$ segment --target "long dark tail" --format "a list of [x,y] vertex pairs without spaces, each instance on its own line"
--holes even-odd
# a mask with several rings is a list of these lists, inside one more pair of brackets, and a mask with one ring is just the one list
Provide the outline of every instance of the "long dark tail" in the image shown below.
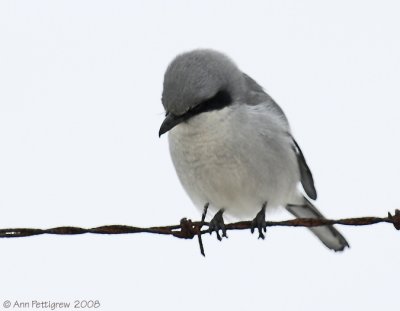
[[[309,229],[320,239],[322,243],[330,249],[337,251],[343,251],[346,247],[350,247],[347,241],[335,227],[331,225],[327,226],[311,227]],[[290,204],[285,207],[290,213],[299,218],[325,218],[310,201],[304,198],[304,205],[294,205]]]

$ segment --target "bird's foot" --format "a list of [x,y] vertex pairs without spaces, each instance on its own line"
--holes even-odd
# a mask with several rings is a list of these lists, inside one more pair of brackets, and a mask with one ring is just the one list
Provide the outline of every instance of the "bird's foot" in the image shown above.
[[254,233],[255,228],[259,229],[258,230],[259,234],[258,238],[265,239],[265,235],[264,235],[263,231],[265,232],[267,231],[266,227],[267,227],[266,223],[265,216],[266,207],[267,203],[264,203],[261,209],[256,216],[252,221],[251,226],[251,233]]
[[[223,218],[223,214],[224,210],[222,209],[220,209],[215,215],[209,224],[209,228],[208,230],[211,235],[214,230],[216,232],[217,238],[220,242],[221,241],[223,237],[228,238],[227,234],[226,233],[226,229],[225,224]],[[219,234],[219,230],[223,231],[222,232],[222,238],[221,235]]]

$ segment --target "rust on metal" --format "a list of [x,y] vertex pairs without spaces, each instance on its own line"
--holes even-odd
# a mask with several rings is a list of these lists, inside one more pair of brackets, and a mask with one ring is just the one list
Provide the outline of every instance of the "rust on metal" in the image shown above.
[[[178,238],[187,239],[192,239],[196,236],[200,236],[208,232],[208,229],[202,230],[202,226],[208,227],[209,223],[204,221],[194,222],[189,219],[183,218],[178,225],[152,227],[146,228],[123,225],[109,225],[92,228],[83,228],[70,226],[58,227],[48,229],[26,228],[18,228],[0,229],[0,238],[8,238],[25,237],[44,234],[65,235],[73,235],[90,233],[93,234],[120,234],[147,233],[167,235],[171,235]],[[400,231],[400,210],[396,209],[394,214],[388,213],[388,217],[378,218],[380,217],[365,217],[341,219],[336,220],[326,219],[319,219],[303,218],[281,221],[266,221],[268,227],[278,226],[293,227],[311,227],[327,225],[337,225],[360,226],[370,225],[380,223],[392,223],[396,229]],[[226,225],[226,230],[243,230],[251,228],[251,221],[240,221],[242,222],[231,223]]]

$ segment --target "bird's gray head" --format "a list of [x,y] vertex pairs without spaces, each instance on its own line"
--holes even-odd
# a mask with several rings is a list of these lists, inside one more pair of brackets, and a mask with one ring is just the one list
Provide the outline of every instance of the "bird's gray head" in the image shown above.
[[200,113],[212,110],[223,108],[234,102],[239,100],[244,91],[244,81],[243,74],[233,62],[226,56],[219,52],[211,50],[195,50],[177,56],[168,67],[164,76],[162,103],[166,112],[166,118],[161,126],[159,134],[160,136],[171,129],[178,124]]

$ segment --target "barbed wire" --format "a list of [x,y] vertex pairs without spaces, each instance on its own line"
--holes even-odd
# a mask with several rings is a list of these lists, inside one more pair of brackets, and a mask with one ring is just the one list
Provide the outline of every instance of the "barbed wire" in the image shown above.
[[[74,235],[90,233],[93,234],[107,234],[111,235],[120,234],[146,233],[168,235],[183,239],[192,239],[197,236],[201,252],[204,256],[204,249],[201,237],[204,234],[211,233],[209,229],[202,229],[203,226],[209,226],[209,222],[204,222],[206,209],[200,221],[194,222],[189,219],[182,218],[179,225],[162,226],[150,227],[146,228],[123,225],[108,225],[91,228],[85,228],[69,226],[56,227],[48,229],[26,228],[18,228],[0,229],[0,238],[10,238],[25,237],[45,234],[60,235]],[[328,225],[365,226],[380,223],[387,223],[391,224],[398,230],[400,230],[400,210],[396,209],[393,215],[389,212],[387,217],[364,217],[340,219],[324,219],[302,218],[280,221],[266,221],[266,227],[272,227],[278,226],[287,227],[312,227]],[[230,223],[225,225],[226,231],[252,229],[252,221],[239,221],[241,222]],[[216,232],[218,237],[220,233]]]

